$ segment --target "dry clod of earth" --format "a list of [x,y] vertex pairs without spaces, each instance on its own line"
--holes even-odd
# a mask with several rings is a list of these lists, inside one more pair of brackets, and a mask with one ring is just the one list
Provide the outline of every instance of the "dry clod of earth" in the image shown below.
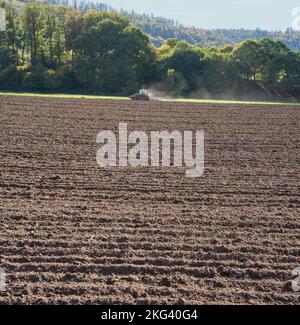
[[[6,270],[6,292],[0,292],[0,303],[45,303],[148,304],[165,303],[169,304],[236,303],[299,304],[299,293],[292,291],[292,270],[300,265],[299,176],[299,134],[300,106],[229,105],[155,102],[145,103],[106,100],[60,99],[0,96],[0,176],[0,266]],[[205,176],[197,179],[185,178],[185,168],[99,168],[96,163],[96,134],[103,130],[117,130],[119,122],[127,122],[130,130],[205,131]]]

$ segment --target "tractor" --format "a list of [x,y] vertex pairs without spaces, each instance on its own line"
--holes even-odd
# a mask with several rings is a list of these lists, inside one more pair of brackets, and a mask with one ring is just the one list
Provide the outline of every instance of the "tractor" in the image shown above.
[[150,97],[147,92],[146,90],[142,89],[137,93],[136,93],[133,95],[132,95],[128,97],[132,100],[143,101],[150,101]]

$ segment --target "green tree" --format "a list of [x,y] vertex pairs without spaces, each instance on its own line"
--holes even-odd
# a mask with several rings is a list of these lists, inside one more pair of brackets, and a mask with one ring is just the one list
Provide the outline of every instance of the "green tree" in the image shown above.
[[261,55],[260,46],[258,42],[254,40],[250,39],[243,42],[235,47],[232,53],[232,60],[236,67],[237,71],[241,77],[249,80],[250,79],[256,80],[261,70],[261,65],[262,59]]
[[267,38],[265,38],[258,43],[260,47],[261,65],[260,69],[261,71],[261,78],[265,85],[269,87],[276,87],[276,84],[280,82],[282,74],[285,74],[287,66],[286,65],[288,58],[291,54],[291,51],[284,44],[279,41],[275,42]]
[[[146,66],[149,67],[153,58],[153,52],[148,37],[142,33],[137,29],[132,27],[128,19],[115,13],[102,13],[93,11],[89,11],[86,15],[82,17],[78,15],[69,19],[67,27],[67,46],[74,54],[74,69],[76,77],[83,86],[89,89],[102,93],[121,93],[129,91],[138,86],[138,83],[145,82]],[[80,33],[75,33],[80,29]]]
[[9,66],[9,65],[13,65],[15,64],[17,59],[15,51],[5,46],[1,46],[0,49],[0,70],[1,70]]
[[161,68],[163,72],[163,76],[168,70],[175,70],[176,72],[180,72],[185,79],[188,85],[187,91],[193,91],[197,89],[199,85],[199,79],[203,71],[204,57],[204,52],[201,47],[189,45],[186,41],[178,42],[174,48],[170,47],[170,51],[159,56],[159,60],[161,63]]
[[287,57],[286,58],[284,63],[285,67],[285,73],[281,75],[282,79],[280,84],[283,90],[299,98],[300,96],[300,53],[298,52],[291,52],[289,56]]
[[234,71],[230,60],[230,53],[224,52],[221,48],[219,52],[211,51],[206,51],[204,59],[204,64],[203,73],[200,86],[211,93],[221,93],[228,89],[236,84],[237,80],[237,76]]
[[45,25],[45,13],[44,8],[41,4],[32,3],[27,5],[26,5],[23,11],[22,16],[22,23],[24,31],[25,40],[25,44],[28,48],[27,49],[30,54],[30,60],[33,65],[38,64],[39,55],[42,56],[42,46],[43,42],[42,35],[43,29]]
[[160,88],[158,90],[165,92],[170,95],[173,96],[180,96],[186,93],[187,89],[188,89],[188,85],[182,73],[178,72],[177,72],[173,69],[168,69],[168,70],[165,76],[163,76],[162,80],[158,88]]

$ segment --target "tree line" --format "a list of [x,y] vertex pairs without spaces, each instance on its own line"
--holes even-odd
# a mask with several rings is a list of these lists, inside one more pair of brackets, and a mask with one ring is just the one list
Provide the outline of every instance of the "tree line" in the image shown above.
[[204,46],[200,44],[193,44],[174,38],[166,39],[161,46],[155,47],[146,34],[132,24],[128,17],[117,12],[93,10],[83,12],[67,6],[29,2],[20,7],[13,6],[3,2],[1,6],[5,8],[6,16],[6,29],[0,33],[0,89],[14,90],[86,92],[109,95],[127,95],[142,87],[154,87],[159,91],[175,96],[225,96],[246,97],[251,95],[274,96],[300,96],[300,53],[291,50],[281,42],[265,38],[259,41],[249,39],[236,45],[214,46]]

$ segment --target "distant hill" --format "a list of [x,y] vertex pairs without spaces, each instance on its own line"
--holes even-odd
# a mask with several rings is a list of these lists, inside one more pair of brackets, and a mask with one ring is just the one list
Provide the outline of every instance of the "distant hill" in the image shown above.
[[[204,46],[220,46],[228,44],[237,44],[247,39],[252,38],[258,40],[267,37],[273,40],[277,40],[281,41],[289,47],[290,49],[300,51],[300,32],[288,29],[284,32],[279,31],[271,32],[258,29],[254,30],[238,29],[220,29],[210,30],[193,27],[187,27],[174,20],[145,14],[137,14],[136,12],[122,11],[120,12],[127,16],[135,26],[141,29],[144,33],[148,34],[154,45],[159,46],[163,43],[165,39],[172,38],[177,38],[180,40],[185,40],[192,44],[198,43]],[[85,0],[43,0],[40,2],[46,2],[54,4],[60,4],[74,8],[84,12],[90,9],[93,9],[103,11],[117,11],[110,6],[100,2]],[[27,0],[19,0],[22,2],[31,2]]]
[[132,12],[131,13],[124,11],[122,13],[129,17],[133,24],[138,27],[144,32],[150,36],[155,45],[161,45],[164,40],[168,38],[177,38],[181,40],[185,40],[192,44],[198,43],[205,46],[220,46],[228,44],[237,44],[247,39],[252,38],[258,40],[267,37],[275,40],[279,40],[286,44],[291,49],[300,51],[300,33],[288,28],[286,32],[270,32],[258,29],[254,30],[236,29],[223,29],[209,30],[192,27],[187,27],[175,21],[161,17],[157,17],[153,15],[139,14]]

